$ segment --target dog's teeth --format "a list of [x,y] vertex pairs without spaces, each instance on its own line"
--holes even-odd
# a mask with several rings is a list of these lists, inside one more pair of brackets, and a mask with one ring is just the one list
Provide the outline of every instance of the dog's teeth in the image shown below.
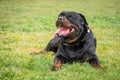
[[69,33],[69,29],[68,28],[67,33]]
[[72,28],[71,31],[72,33],[74,30],[74,28]]

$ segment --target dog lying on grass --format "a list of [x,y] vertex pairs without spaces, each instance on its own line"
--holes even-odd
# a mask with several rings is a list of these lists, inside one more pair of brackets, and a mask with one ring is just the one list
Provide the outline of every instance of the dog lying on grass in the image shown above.
[[71,63],[76,62],[76,61],[81,63],[83,62],[87,62],[92,65],[92,66],[96,68],[101,68],[100,63],[96,54],[96,39],[88,25],[88,24],[84,16],[84,15],[81,14],[76,12],[70,11],[64,11],[59,14],[59,15],[56,22],[57,29],[53,37],[47,45],[46,48],[38,52],[32,52],[31,55],[35,55],[46,52],[51,51],[53,51],[55,53],[54,64],[51,69],[54,71],[59,70],[61,67],[63,63]]

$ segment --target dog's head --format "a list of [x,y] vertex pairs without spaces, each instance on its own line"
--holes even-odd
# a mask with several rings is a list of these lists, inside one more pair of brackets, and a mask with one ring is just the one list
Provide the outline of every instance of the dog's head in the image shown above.
[[54,35],[54,37],[60,36],[58,37],[62,38],[63,41],[67,43],[71,43],[76,41],[77,40],[79,35],[80,35],[80,32],[81,34],[84,28],[84,25],[88,25],[88,24],[85,18],[82,14],[76,12],[70,11],[62,11],[59,15],[56,22],[57,30]]

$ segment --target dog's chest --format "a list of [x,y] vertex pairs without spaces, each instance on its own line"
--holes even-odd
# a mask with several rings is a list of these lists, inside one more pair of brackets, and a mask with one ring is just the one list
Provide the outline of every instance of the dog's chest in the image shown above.
[[59,50],[59,52],[63,54],[65,56],[71,58],[73,58],[80,57],[78,58],[82,57],[85,51],[84,50],[83,45],[70,46],[68,45],[60,45]]

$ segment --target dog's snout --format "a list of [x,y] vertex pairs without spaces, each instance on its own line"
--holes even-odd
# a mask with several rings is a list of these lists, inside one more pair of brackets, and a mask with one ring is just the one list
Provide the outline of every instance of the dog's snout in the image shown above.
[[63,21],[64,17],[58,17],[58,21]]

